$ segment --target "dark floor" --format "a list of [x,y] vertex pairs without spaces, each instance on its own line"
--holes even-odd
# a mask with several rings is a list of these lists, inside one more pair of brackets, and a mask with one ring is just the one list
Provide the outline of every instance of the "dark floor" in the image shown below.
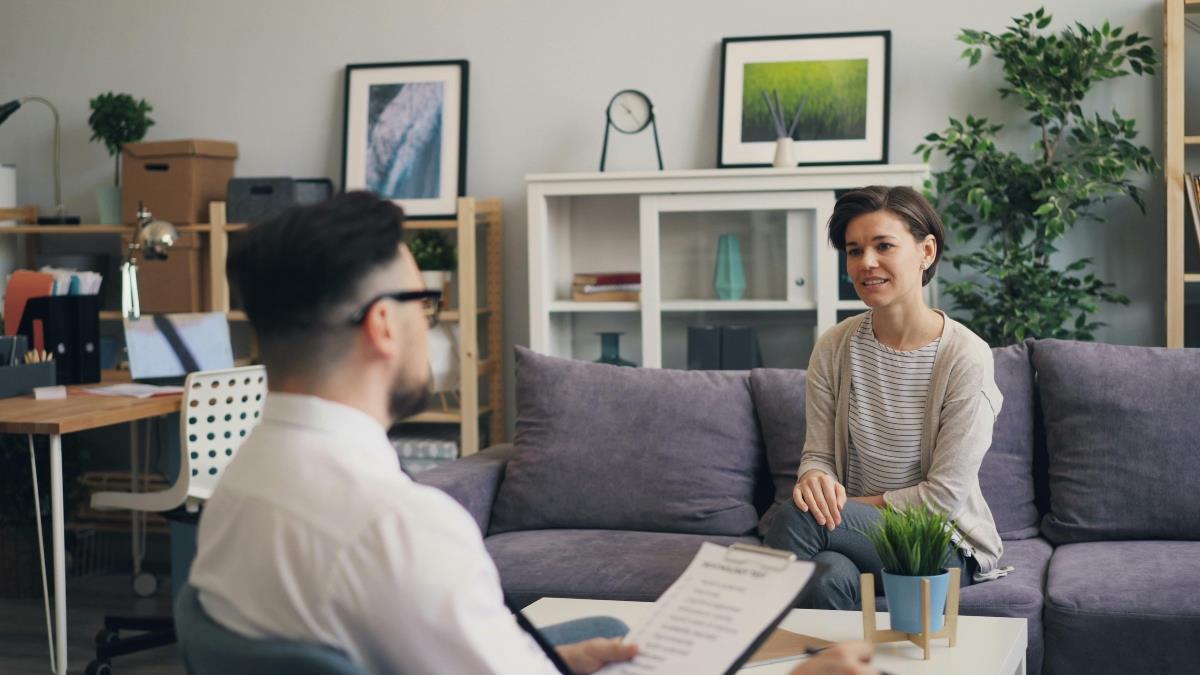
[[[134,595],[129,574],[112,574],[68,579],[67,604],[68,638],[68,672],[73,675],[83,673],[86,666],[94,657],[94,637],[103,624],[103,615],[149,616],[169,614],[171,602],[169,580],[164,577],[157,594],[150,598],[139,598]],[[0,673],[7,675],[41,674],[50,672],[49,651],[43,602],[40,596],[20,600],[0,599]],[[117,658],[113,662],[113,675],[184,675],[184,670],[173,645]]]

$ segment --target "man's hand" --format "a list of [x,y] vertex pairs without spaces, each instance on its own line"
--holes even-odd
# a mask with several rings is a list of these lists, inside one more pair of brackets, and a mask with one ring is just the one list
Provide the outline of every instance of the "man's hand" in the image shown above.
[[557,651],[572,671],[578,675],[585,675],[593,673],[609,663],[629,661],[637,654],[637,646],[623,643],[620,639],[596,638],[581,642],[557,647]]
[[811,512],[817,523],[832,531],[842,522],[840,513],[846,502],[846,495],[844,487],[825,472],[818,469],[814,469],[805,473],[796,484],[793,491],[793,501],[802,512]]
[[809,659],[792,671],[790,675],[879,675],[879,671],[870,665],[873,649],[872,645],[864,642],[848,642],[834,645]]

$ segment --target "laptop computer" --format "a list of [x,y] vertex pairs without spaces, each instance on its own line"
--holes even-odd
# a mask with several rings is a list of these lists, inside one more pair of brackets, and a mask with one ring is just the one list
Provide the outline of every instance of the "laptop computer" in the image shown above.
[[124,319],[124,330],[128,359],[133,381],[161,385],[183,385],[188,372],[232,368],[234,364],[229,326],[226,314],[219,312],[145,315],[136,320]]

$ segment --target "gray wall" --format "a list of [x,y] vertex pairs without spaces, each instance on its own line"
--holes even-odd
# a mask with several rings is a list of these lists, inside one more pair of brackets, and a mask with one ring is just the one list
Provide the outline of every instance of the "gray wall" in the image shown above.
[[[93,188],[111,178],[111,162],[101,145],[88,143],[87,99],[104,90],[127,91],[153,102],[157,123],[148,138],[204,137],[236,140],[240,147],[239,175],[340,176],[342,70],[346,63],[464,58],[471,62],[468,161],[469,194],[502,198],[507,226],[505,246],[508,344],[527,342],[527,302],[524,176],[528,173],[594,171],[599,158],[605,104],[615,91],[632,86],[648,93],[656,105],[666,167],[674,170],[715,166],[719,47],[721,37],[886,29],[892,30],[891,162],[914,162],[911,151],[925,133],[943,128],[948,115],[982,114],[1001,121],[1021,121],[1020,111],[993,93],[1002,80],[994,60],[968,71],[954,37],[962,26],[1001,31],[1011,16],[1037,8],[1038,2],[864,1],[840,2],[675,0],[587,2],[571,0],[401,2],[377,0],[342,2],[131,0],[0,0],[0,100],[36,93],[54,100],[63,114],[63,178],[68,209],[94,221]],[[1110,206],[1107,223],[1080,225],[1064,246],[1064,257],[1095,256],[1098,273],[1133,299],[1131,307],[1102,309],[1100,341],[1158,345],[1164,341],[1163,242],[1161,177],[1143,179],[1149,194],[1147,215],[1126,203]],[[20,199],[51,208],[49,117],[41,110],[22,111],[0,128],[0,161],[19,164]],[[1139,122],[1142,142],[1161,153],[1161,80],[1145,76],[1103,85],[1094,93],[1089,106],[1105,112],[1115,106]],[[1106,20],[1151,35],[1161,48],[1161,3],[1157,0],[1099,0],[1089,3],[1046,1],[1059,26],[1069,19],[1095,25]],[[616,137],[610,148],[610,169],[651,168],[655,160],[649,137]]]

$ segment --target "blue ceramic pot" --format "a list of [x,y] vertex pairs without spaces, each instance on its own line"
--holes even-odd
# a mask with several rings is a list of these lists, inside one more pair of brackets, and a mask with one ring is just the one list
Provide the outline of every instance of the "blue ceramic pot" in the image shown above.
[[926,577],[897,575],[882,571],[882,579],[891,621],[891,629],[908,633],[918,633],[922,631],[921,602],[921,579],[929,579],[931,583],[931,618],[930,627],[932,631],[942,630],[944,622],[944,615],[949,585],[950,573],[946,571],[939,575]]

